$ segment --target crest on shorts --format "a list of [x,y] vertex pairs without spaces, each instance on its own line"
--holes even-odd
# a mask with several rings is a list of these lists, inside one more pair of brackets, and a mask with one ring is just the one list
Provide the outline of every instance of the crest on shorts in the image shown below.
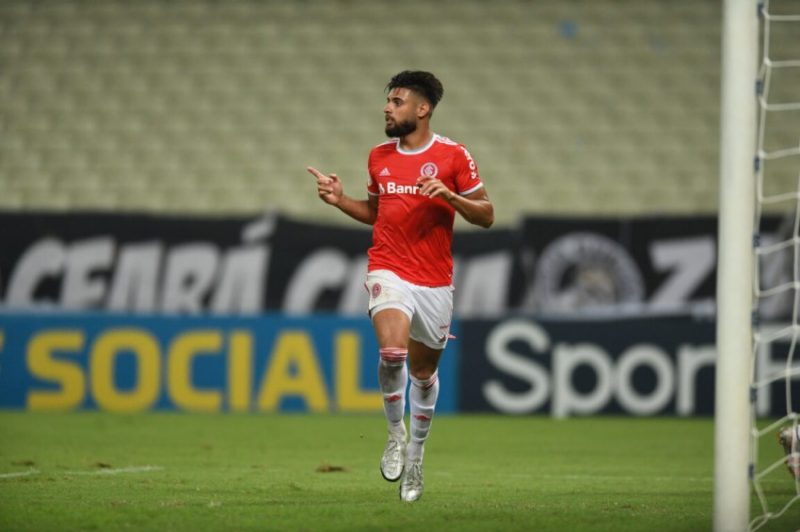
[[377,298],[381,293],[382,289],[380,283],[375,283],[372,288],[371,294],[373,298]]
[[432,162],[427,162],[423,164],[420,170],[420,175],[424,177],[435,178],[438,174],[438,168],[436,164]]

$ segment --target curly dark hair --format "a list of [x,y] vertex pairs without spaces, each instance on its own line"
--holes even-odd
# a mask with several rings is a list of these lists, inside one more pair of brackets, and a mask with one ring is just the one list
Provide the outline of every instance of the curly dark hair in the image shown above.
[[397,74],[390,80],[385,89],[387,92],[395,88],[407,88],[419,94],[428,100],[433,110],[441,99],[443,95],[444,91],[442,84],[432,73],[424,71],[412,71],[406,70]]

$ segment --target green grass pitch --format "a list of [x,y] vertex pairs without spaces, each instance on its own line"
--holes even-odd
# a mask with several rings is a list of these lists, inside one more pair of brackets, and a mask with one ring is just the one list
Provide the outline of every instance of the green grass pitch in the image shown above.
[[[400,502],[397,484],[383,481],[377,468],[385,439],[384,420],[379,416],[238,415],[148,414],[127,416],[93,412],[63,414],[1,413],[0,418],[0,530],[491,530],[694,531],[710,529],[712,508],[713,424],[711,420],[604,418],[554,420],[544,417],[438,416],[426,449],[424,497],[414,505]],[[764,481],[767,493],[776,506],[792,497],[796,486],[782,467]],[[761,530],[795,530],[800,522],[800,504],[795,504],[783,517]],[[762,452],[773,460],[782,456],[777,444],[771,440],[762,445]]]

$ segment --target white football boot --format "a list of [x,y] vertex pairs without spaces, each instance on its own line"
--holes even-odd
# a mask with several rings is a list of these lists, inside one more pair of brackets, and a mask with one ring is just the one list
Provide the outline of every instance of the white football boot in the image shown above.
[[783,447],[786,456],[785,461],[787,468],[792,476],[797,479],[800,478],[800,444],[798,440],[795,428],[791,426],[786,427],[779,431],[778,436],[778,441]]
[[406,502],[413,502],[417,500],[422,496],[423,490],[423,474],[421,461],[408,461],[406,469],[400,487],[400,499]]
[[400,479],[403,473],[405,464],[406,444],[406,433],[405,426],[401,424],[402,428],[402,433],[389,432],[389,437],[382,456],[380,466],[381,474],[387,481],[394,482]]

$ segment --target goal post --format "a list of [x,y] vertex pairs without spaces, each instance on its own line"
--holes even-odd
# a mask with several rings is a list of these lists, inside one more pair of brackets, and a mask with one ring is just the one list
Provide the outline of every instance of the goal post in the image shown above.
[[717,288],[717,312],[716,335],[717,353],[715,400],[714,489],[713,527],[716,532],[748,530],[750,507],[749,463],[750,427],[750,389],[752,342],[751,314],[752,310],[754,207],[754,161],[756,138],[756,105],[755,84],[757,76],[758,38],[757,0],[724,0],[722,26],[722,49],[720,157]]

